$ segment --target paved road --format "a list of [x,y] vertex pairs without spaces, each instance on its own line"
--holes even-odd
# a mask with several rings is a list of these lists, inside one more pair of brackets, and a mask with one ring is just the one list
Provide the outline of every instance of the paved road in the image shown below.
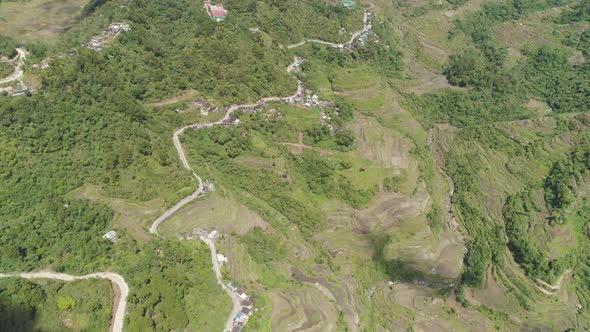
[[364,26],[362,30],[352,33],[351,37],[349,41],[345,43],[336,43],[315,39],[309,39],[293,44],[286,46],[290,49],[295,48],[302,46],[307,43],[316,43],[325,45],[333,47],[345,47],[351,45],[357,37],[363,33],[368,31],[368,13],[369,12],[365,11],[363,21]]
[[127,302],[126,301],[129,291],[128,285],[127,284],[122,276],[118,274],[110,272],[100,272],[82,276],[78,276],[47,271],[39,271],[41,272],[19,273],[0,273],[0,278],[13,277],[18,277],[28,279],[50,279],[67,281],[82,280],[97,278],[104,279],[108,279],[119,287],[121,294],[118,304],[116,304],[116,311],[111,323],[111,328],[113,332],[122,332],[124,323],[124,314],[125,316]]
[[18,58],[18,62],[15,68],[15,71],[10,75],[2,79],[0,79],[0,84],[6,83],[17,80],[21,80],[24,72],[22,68],[24,66],[24,62],[26,59],[26,53],[24,49],[18,48],[16,50],[18,53],[17,57],[11,61],[13,61],[17,58]]

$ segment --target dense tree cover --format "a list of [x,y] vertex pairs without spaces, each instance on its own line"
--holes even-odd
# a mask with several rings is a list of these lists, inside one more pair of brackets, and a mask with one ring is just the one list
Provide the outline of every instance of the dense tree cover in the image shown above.
[[41,283],[37,283],[24,279],[14,278],[0,279],[0,331],[58,331],[70,329],[89,331],[107,331],[110,322],[111,314],[112,294],[110,281],[100,279],[68,282],[54,281],[47,280]]
[[574,4],[570,9],[566,9],[563,13],[557,20],[558,23],[572,23],[586,21],[590,21],[590,3],[587,1],[581,0]]
[[[44,201],[64,194],[88,182],[101,186],[112,193],[126,197],[147,200],[163,193],[172,193],[181,187],[184,171],[180,171],[177,162],[171,165],[170,160],[175,160],[171,146],[164,136],[174,128],[149,113],[129,97],[124,88],[119,88],[107,71],[100,75],[101,67],[97,63],[96,72],[90,68],[81,55],[76,64],[84,66],[74,73],[71,67],[55,65],[54,75],[42,81],[46,89],[45,94],[27,98],[6,99],[0,106],[0,141],[2,146],[0,162],[0,198],[4,203],[0,208],[0,220],[17,217],[29,208]],[[165,168],[170,169],[173,178],[153,178],[155,174]],[[131,181],[128,187],[119,186],[122,180]],[[165,198],[172,201],[181,195],[174,194]]]
[[429,125],[433,123],[448,123],[461,127],[527,118],[533,115],[532,111],[523,106],[531,98],[544,100],[555,113],[586,112],[590,111],[590,64],[586,63],[573,68],[568,61],[568,55],[562,50],[549,47],[542,47],[536,50],[526,53],[527,59],[512,68],[490,61],[479,49],[468,49],[462,54],[455,54],[450,56],[448,65],[444,73],[451,84],[467,88],[463,91],[443,90],[420,96],[411,95],[409,99],[409,106],[424,124]]
[[554,165],[544,183],[545,193],[545,199],[547,206],[553,213],[555,218],[563,218],[561,215],[557,217],[557,214],[562,214],[565,209],[572,203],[576,195],[576,184],[582,180],[584,175],[590,171],[590,142],[585,141],[581,146],[573,151],[569,157],[563,161],[558,162]]
[[529,56],[529,60],[525,69],[525,76],[529,85],[529,90],[541,95],[544,99],[555,112],[565,113],[566,112],[590,112],[590,64],[587,62],[575,68],[571,67],[568,62],[568,56],[562,50],[544,47]]
[[207,247],[200,242],[182,243],[174,241],[161,241],[149,245],[140,252],[126,252],[118,264],[130,285],[131,291],[128,301],[130,308],[126,320],[126,328],[131,331],[166,330],[221,330],[225,320],[225,316],[218,313],[223,312],[229,312],[230,305],[229,301],[217,284],[211,269],[210,253]]
[[0,35],[0,56],[6,56],[10,58],[14,57],[16,54],[16,47],[18,47],[18,42],[12,38],[6,36]]
[[581,51],[583,55],[587,57],[590,56],[590,30],[586,30],[578,34],[567,34],[563,42],[564,44],[575,48]]
[[[349,39],[349,32],[362,29],[361,19],[363,10],[358,6],[352,11],[342,6],[322,1],[306,0],[299,1],[253,0],[227,0],[224,5],[230,12],[228,18],[232,23],[240,20],[252,27],[258,27],[282,43],[289,44],[312,38],[340,42]],[[340,28],[346,29],[344,33],[339,33]]]
[[50,266],[57,271],[91,271],[102,266],[109,260],[111,248],[107,242],[101,237],[108,229],[113,213],[105,207],[90,204],[84,201],[75,201],[68,203],[54,201],[43,203],[23,214],[18,222],[6,222],[2,224],[3,231],[0,236],[0,240],[3,244],[3,254],[0,259],[0,267],[5,271],[25,271],[41,266]]
[[340,163],[332,163],[325,160],[320,157],[319,153],[312,150],[304,150],[303,154],[299,157],[294,157],[294,164],[303,176],[309,189],[312,193],[325,196],[331,198],[337,198],[350,204],[352,207],[359,208],[367,204],[374,194],[376,190],[360,190],[354,189],[350,181],[345,177],[336,173],[337,168],[342,166]]
[[508,245],[509,249],[513,252],[515,260],[523,269],[527,275],[535,277],[546,277],[550,270],[549,260],[538,247],[535,242],[533,228],[541,208],[536,203],[530,191],[525,192],[508,198],[504,207],[503,212],[506,228],[506,233],[509,240]]
[[[289,95],[294,89],[295,84],[284,69],[292,60],[288,50],[279,45],[314,37],[330,40],[343,26],[354,30],[361,24],[361,11],[350,11],[318,1],[275,2],[253,1],[226,2],[225,6],[230,13],[224,22],[217,23],[210,19],[202,7],[202,2],[183,0],[172,3],[160,1],[133,1],[119,8],[119,1],[109,2],[96,11],[102,16],[93,15],[89,20],[99,30],[98,22],[107,25],[106,16],[112,20],[127,21],[131,27],[131,31],[120,35],[111,47],[101,50],[109,60],[108,64],[113,71],[126,78],[125,84],[130,86],[134,97],[143,100],[156,100],[191,88],[224,103],[239,103],[256,100],[262,96]],[[92,29],[90,23],[87,30],[79,29],[67,34],[62,47],[69,48],[85,42],[98,31]],[[249,28],[261,28],[265,33],[249,32]],[[280,15],[272,14],[279,11]]]
[[94,12],[96,8],[97,8],[105,4],[108,0],[90,0],[84,7],[82,11],[82,12],[84,15],[88,15]]

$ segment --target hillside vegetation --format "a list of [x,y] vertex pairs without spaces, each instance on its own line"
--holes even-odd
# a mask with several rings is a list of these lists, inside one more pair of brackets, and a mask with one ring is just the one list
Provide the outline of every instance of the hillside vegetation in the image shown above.
[[[0,244],[0,272],[47,270],[80,275],[104,270],[122,274],[130,288],[124,329],[131,331],[221,331],[230,312],[230,301],[213,276],[209,249],[201,241],[183,240],[195,230],[218,230],[217,251],[228,258],[221,271],[225,283],[235,281],[252,295],[255,309],[246,327],[248,331],[513,330],[584,330],[590,326],[590,122],[590,6],[584,0],[537,0],[359,1],[351,11],[331,1],[224,0],[228,14],[223,22],[212,21],[198,1],[56,1],[75,9],[48,38],[0,30],[0,55],[13,58],[17,46],[29,51],[24,77],[37,88],[33,95],[0,98]],[[111,289],[106,281],[90,280],[68,283],[7,278],[0,281],[1,330],[105,330],[110,319]],[[180,127],[220,120],[222,112],[201,110],[193,100],[202,99],[218,108],[260,101],[264,97],[293,95],[299,79],[322,104],[269,102],[253,110],[234,112],[235,123],[186,131],[179,137],[191,169],[217,189],[190,202],[162,224],[158,237],[147,232],[153,220],[194,191],[198,184],[179,159],[171,135]],[[312,42],[291,49],[286,46],[310,39],[342,43],[362,27],[363,9],[371,10],[372,33],[348,51]],[[125,22],[131,26],[97,52],[79,46],[113,22]],[[49,1],[8,4],[15,10],[49,5]],[[304,61],[292,74],[285,71],[296,55]],[[102,235],[116,229],[120,241],[111,244]],[[30,26],[43,25],[48,17],[40,15]],[[32,69],[43,60],[50,64],[46,70]]]

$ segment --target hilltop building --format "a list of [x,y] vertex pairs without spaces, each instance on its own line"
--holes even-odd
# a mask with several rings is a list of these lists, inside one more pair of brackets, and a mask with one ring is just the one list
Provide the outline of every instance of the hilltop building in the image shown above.
[[219,3],[215,5],[211,5],[211,0],[204,0],[204,7],[211,18],[215,20],[216,22],[220,22],[224,20],[228,12],[224,9],[223,4]]

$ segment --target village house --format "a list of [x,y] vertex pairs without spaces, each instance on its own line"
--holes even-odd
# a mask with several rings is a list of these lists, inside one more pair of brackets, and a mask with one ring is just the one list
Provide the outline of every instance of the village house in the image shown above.
[[204,7],[211,18],[217,22],[220,22],[224,20],[228,12],[224,9],[223,4],[219,3],[215,5],[211,5],[211,0],[204,0]]
[[113,243],[117,242],[117,238],[118,239],[115,231],[113,230],[112,230],[108,232],[103,236],[103,238],[108,240],[112,242]]
[[251,310],[253,305],[253,302],[249,299],[242,301],[242,303],[241,303],[244,308],[247,308]]
[[350,0],[339,0],[340,4],[342,4],[345,8],[350,9],[354,8],[355,4],[355,2]]
[[245,292],[245,289],[241,287],[237,289],[236,294],[243,300],[247,300],[248,298],[248,297]]

